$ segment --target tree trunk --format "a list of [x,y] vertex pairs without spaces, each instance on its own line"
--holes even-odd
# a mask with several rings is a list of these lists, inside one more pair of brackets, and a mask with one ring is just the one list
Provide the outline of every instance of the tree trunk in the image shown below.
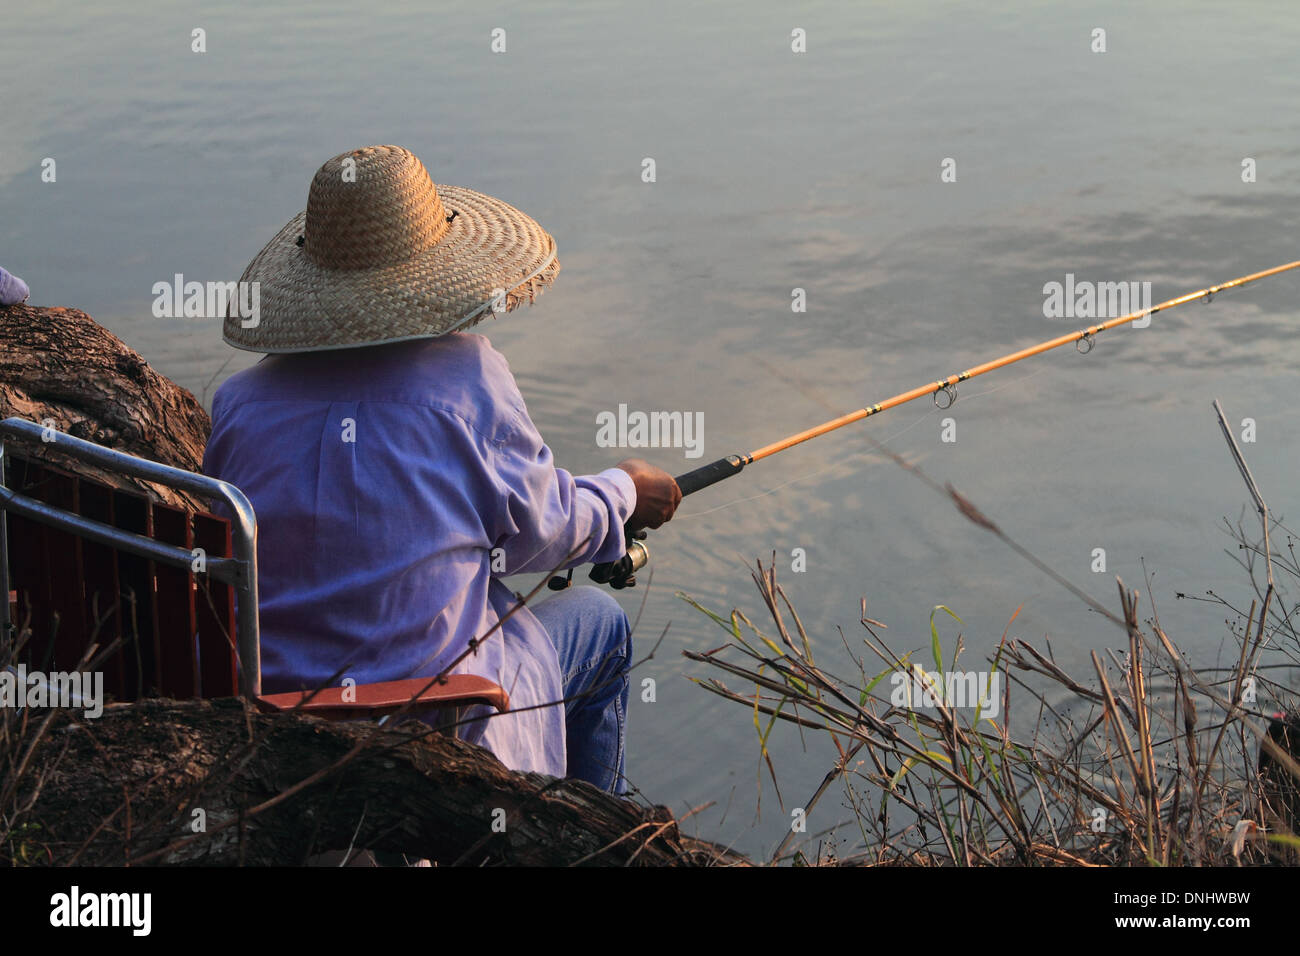
[[[0,418],[15,416],[38,422],[52,420],[56,429],[83,439],[189,471],[201,471],[202,456],[211,428],[210,418],[191,394],[154,371],[142,357],[85,313],[75,309],[22,306],[0,308]],[[142,491],[168,504],[208,510],[209,505],[181,492],[117,475],[52,454],[45,447],[25,446],[18,452],[118,487]]]
[[[39,786],[39,797],[27,819],[39,854],[55,864],[301,864],[312,854],[356,848],[427,858],[439,865],[696,865],[744,863],[743,858],[720,847],[681,835],[668,808],[642,806],[603,792],[584,782],[509,772],[490,752],[410,721],[388,730],[368,722],[329,722],[296,714],[262,714],[237,700],[175,702],[154,700],[108,707],[99,719],[87,720],[74,712],[59,712],[41,742],[19,788],[19,805]],[[292,787],[316,775],[313,783],[291,793]],[[368,736],[369,740],[351,760],[347,755]]]

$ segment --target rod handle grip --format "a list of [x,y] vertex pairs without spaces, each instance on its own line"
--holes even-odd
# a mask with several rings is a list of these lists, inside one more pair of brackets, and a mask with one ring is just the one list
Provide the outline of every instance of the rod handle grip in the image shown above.
[[740,456],[730,455],[676,477],[676,482],[683,496],[688,495],[739,473],[744,467],[744,461]]

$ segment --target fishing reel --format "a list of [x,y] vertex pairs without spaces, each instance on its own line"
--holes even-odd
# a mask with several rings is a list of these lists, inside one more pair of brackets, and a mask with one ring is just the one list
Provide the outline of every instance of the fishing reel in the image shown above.
[[[618,561],[595,564],[588,575],[596,584],[607,584],[617,590],[635,586],[635,573],[649,562],[649,548],[644,542],[648,534],[645,529],[630,532],[625,526],[625,538],[628,552]],[[740,472],[748,461],[753,461],[750,456],[731,455],[674,478],[683,497]],[[548,582],[548,588],[556,591],[563,590],[571,586],[572,574],[571,568],[565,576],[555,575]]]
[[[594,564],[589,573],[590,579],[598,584],[606,584],[617,590],[635,586],[635,573],[649,562],[649,548],[644,542],[648,535],[647,531],[643,529],[635,532],[626,532],[627,553],[617,561]],[[571,568],[565,576],[555,575],[548,582],[548,589],[555,591],[564,590],[571,586],[573,572]]]

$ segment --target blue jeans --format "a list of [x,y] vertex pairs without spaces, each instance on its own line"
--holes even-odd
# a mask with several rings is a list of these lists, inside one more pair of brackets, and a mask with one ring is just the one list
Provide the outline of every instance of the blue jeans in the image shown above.
[[592,586],[578,586],[559,593],[530,608],[545,628],[558,653],[565,702],[568,777],[579,778],[618,795],[629,790],[625,775],[625,727],[629,693],[628,669],[631,663],[630,623],[618,603],[607,592]]

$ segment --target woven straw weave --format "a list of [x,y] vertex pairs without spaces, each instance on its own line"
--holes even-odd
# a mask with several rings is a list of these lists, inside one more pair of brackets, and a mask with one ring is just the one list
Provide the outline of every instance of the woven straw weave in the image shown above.
[[[504,202],[466,188],[434,185],[420,159],[399,146],[373,146],[341,154],[326,162],[312,179],[306,211],[293,218],[257,255],[242,274],[241,282],[259,282],[257,326],[247,328],[232,308],[224,320],[224,341],[241,349],[272,353],[326,350],[437,336],[475,324],[493,313],[493,304],[503,304],[506,312],[534,298],[560,271],[554,240],[533,219]],[[355,160],[355,183],[344,180],[345,159]]]

